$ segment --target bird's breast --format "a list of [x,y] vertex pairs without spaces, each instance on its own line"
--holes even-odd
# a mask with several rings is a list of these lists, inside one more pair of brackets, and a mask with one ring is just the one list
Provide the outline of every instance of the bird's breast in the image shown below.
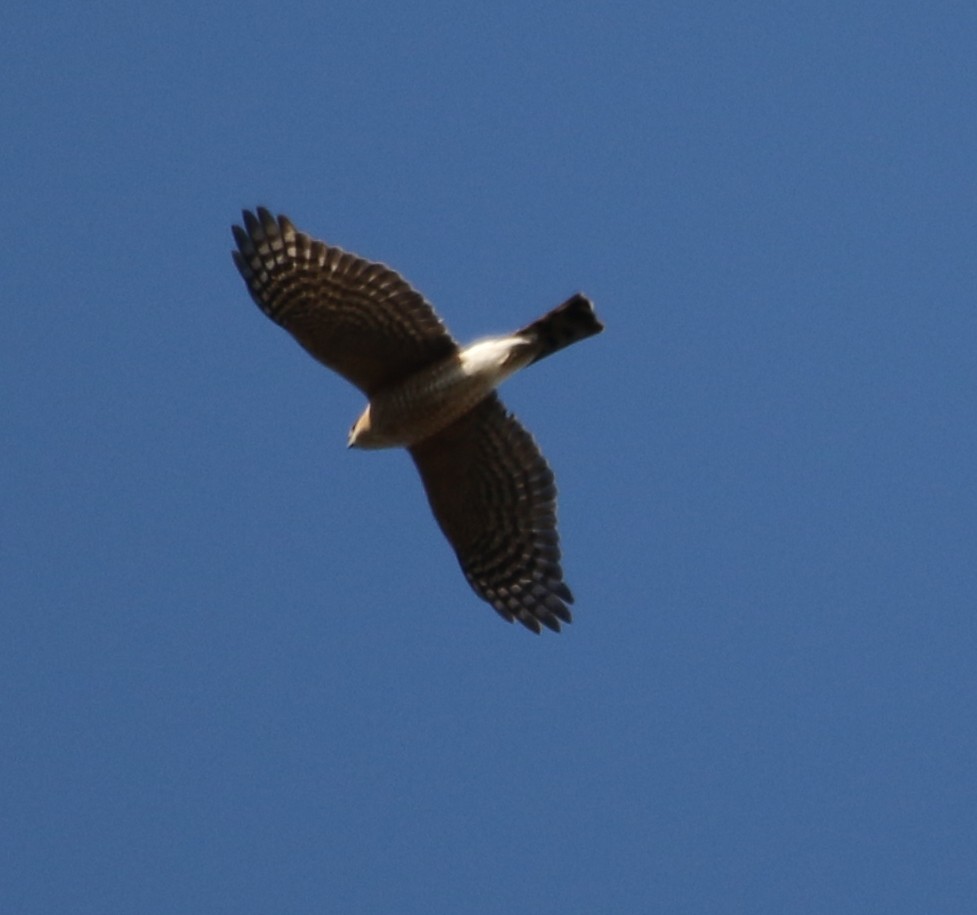
[[524,346],[520,338],[495,338],[477,343],[375,394],[370,400],[371,434],[375,447],[410,446],[437,433],[469,411],[486,397],[507,377],[527,363],[529,356],[523,353]]

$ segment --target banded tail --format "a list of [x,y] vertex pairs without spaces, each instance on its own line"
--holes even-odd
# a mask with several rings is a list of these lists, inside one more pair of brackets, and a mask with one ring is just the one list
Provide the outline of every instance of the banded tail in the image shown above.
[[542,317],[516,332],[517,336],[529,338],[536,346],[537,351],[530,364],[540,360],[572,344],[603,331],[604,327],[597,317],[591,302],[586,296],[578,293]]

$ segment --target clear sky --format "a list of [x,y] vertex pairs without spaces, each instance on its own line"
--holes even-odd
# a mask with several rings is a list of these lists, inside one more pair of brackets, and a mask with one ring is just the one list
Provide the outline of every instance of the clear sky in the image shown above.
[[[977,7],[962,3],[190,3],[13,3],[4,8],[0,82],[3,332],[0,336],[0,911],[14,913],[975,913],[977,905]],[[460,340],[519,327],[579,289],[591,296],[608,330],[507,382],[502,396],[538,439],[557,475],[566,576],[577,597],[573,626],[537,637],[504,622],[468,589],[405,454],[347,452],[346,432],[363,406],[359,392],[315,363],[253,305],[230,259],[230,224],[258,203],[288,214],[301,229],[396,268],[431,300]]]

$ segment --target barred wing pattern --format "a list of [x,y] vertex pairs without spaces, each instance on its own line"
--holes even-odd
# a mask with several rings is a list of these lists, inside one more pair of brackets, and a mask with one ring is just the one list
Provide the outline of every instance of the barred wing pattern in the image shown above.
[[534,440],[493,393],[467,414],[442,431],[410,449],[440,527],[455,550],[464,573],[472,588],[510,622],[515,619],[536,633],[542,625],[559,632],[561,622],[571,622],[572,593],[563,581],[556,521],[556,490],[553,475]]
[[244,227],[232,227],[238,249],[231,254],[254,300],[267,316],[291,333],[312,356],[343,376],[369,395],[457,351],[457,346],[428,302],[395,272],[381,264],[372,263],[298,232],[285,216],[276,217],[260,206],[256,212],[243,211]]

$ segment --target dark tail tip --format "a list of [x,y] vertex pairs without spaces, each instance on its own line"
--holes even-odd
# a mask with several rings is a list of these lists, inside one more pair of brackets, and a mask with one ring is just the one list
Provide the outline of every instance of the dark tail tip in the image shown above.
[[597,317],[592,303],[586,296],[578,293],[539,319],[520,330],[517,334],[533,339],[539,350],[533,361],[538,361],[574,343],[600,333],[605,328]]

